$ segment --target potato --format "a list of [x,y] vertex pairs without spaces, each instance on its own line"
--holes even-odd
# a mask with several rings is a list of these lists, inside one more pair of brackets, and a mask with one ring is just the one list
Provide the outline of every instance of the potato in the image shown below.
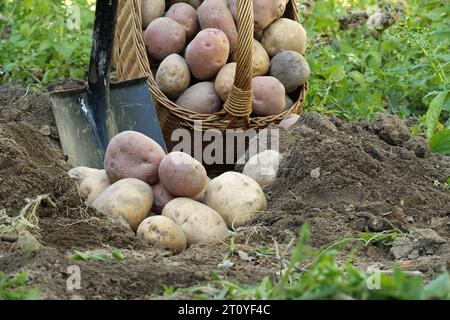
[[187,245],[185,235],[179,226],[172,220],[164,216],[152,216],[154,217],[149,217],[142,221],[137,230],[137,236],[147,241],[152,245],[162,247],[178,253],[184,251]]
[[285,97],[285,111],[288,110],[293,107],[294,103],[292,99],[287,95]]
[[76,182],[77,186],[78,186],[88,177],[98,172],[99,170],[100,169],[96,169],[82,166],[81,167],[77,167],[72,169],[68,171],[68,176]]
[[285,18],[280,18],[264,30],[262,39],[261,41],[263,46],[271,57],[272,57],[282,51],[294,51],[304,55],[307,47],[307,37],[306,32],[302,25],[296,21]]
[[261,43],[255,39],[253,41],[253,59],[252,63],[253,67],[253,76],[261,76],[265,75],[269,71],[270,63],[269,55],[268,54],[265,50]]
[[191,70],[193,76],[199,80],[206,80],[214,78],[218,72],[227,62],[229,55],[229,42],[225,34],[220,29],[208,28],[199,32],[195,38],[191,41],[186,50],[186,60],[190,70]]
[[285,91],[284,87],[279,80],[273,77],[267,76],[262,76],[260,77],[256,77],[252,79],[253,95],[253,99],[252,103],[253,111],[256,115],[261,116],[275,115],[281,113],[285,108]]
[[293,125],[299,120],[300,116],[296,114],[291,114],[288,116],[279,123],[279,126],[284,127],[282,128],[288,129]]
[[307,61],[302,55],[297,52],[293,51],[282,51],[273,57],[271,62],[270,75],[278,79],[284,86],[287,93],[291,93],[298,89],[301,86],[305,84],[308,79],[310,75],[310,69]]
[[186,38],[186,32],[183,26],[171,19],[166,17],[162,17],[156,19],[149,25],[144,33],[144,41],[151,59],[158,61],[161,61],[171,54],[181,52],[185,46]]
[[223,102],[225,102],[231,90],[234,83],[237,63],[233,62],[225,65],[219,72],[216,78],[215,83],[215,90],[217,94]]
[[229,42],[230,52],[232,52],[236,49],[237,41],[238,36],[236,26],[233,17],[226,4],[221,0],[204,0],[202,4],[197,10],[198,17],[200,25],[202,29],[213,28],[219,29],[225,33]]
[[132,178],[127,178],[116,182],[102,192],[98,198],[94,201],[92,206],[100,212],[116,218],[123,217],[133,231],[136,231],[139,225],[147,216],[152,208],[153,198],[152,190],[150,186],[144,182],[140,180]]
[[197,13],[194,7],[190,6],[189,4],[183,3],[177,3],[172,5],[166,13],[165,16],[172,19],[180,24],[185,27],[186,35],[187,39],[192,39],[200,28]]
[[168,203],[163,210],[162,215],[171,219],[178,225],[185,234],[188,246],[199,243],[214,243],[224,241],[229,235],[229,231],[222,217],[214,210],[201,203],[188,198],[176,198]]
[[106,151],[104,162],[104,167],[109,178],[112,183],[125,178],[137,178],[151,185],[158,183],[158,167],[165,154],[164,150],[152,139],[140,133],[133,131],[125,131],[117,135],[111,139]]
[[[265,29],[274,21],[278,19],[283,16],[286,8],[287,0],[253,0],[254,26],[255,32],[259,32]],[[237,21],[237,4],[236,0],[229,0],[229,4],[230,10],[235,20]]]
[[[254,39],[253,42],[253,49],[252,64],[253,76],[261,76],[266,75],[269,70],[270,66],[270,59],[267,53],[264,48],[258,40]],[[237,54],[235,50],[231,56],[231,61],[236,63],[237,59]]]
[[168,2],[167,0],[169,6],[170,6],[176,3],[180,3],[182,2],[186,3],[195,8],[198,8],[201,4],[203,0],[169,0]]
[[155,20],[155,19],[163,16],[165,11],[165,1],[163,0],[142,0],[141,3],[142,26],[143,29],[146,29],[151,22]]
[[272,150],[266,150],[256,155],[249,159],[243,170],[243,174],[251,178],[255,181],[262,187],[267,186],[273,184],[276,178],[279,167],[282,157],[280,153],[276,151]]
[[250,221],[256,217],[258,213],[266,208],[267,202],[264,194],[260,186],[252,179],[242,174],[235,172],[226,172],[210,181],[204,196],[203,203],[209,207],[215,210],[222,216],[226,223],[231,228],[238,227]]
[[168,154],[161,162],[159,169],[159,176],[161,183],[170,194],[177,197],[194,197],[202,191],[207,183],[207,176],[205,168],[200,162],[183,152],[174,151]]
[[193,111],[197,113],[204,114],[212,114],[219,111],[223,105],[215,90],[214,82],[201,82],[194,85],[181,94],[179,98],[177,99],[176,104],[185,109]]
[[105,170],[101,170],[84,167],[80,167],[72,169],[68,172],[69,177],[75,180],[80,195],[85,201],[86,199],[86,204],[90,207],[95,199],[108,187],[111,185],[111,184]]
[[208,185],[210,180],[212,180],[208,177],[207,176],[207,181],[205,185],[205,186],[202,191],[195,196],[194,195],[193,200],[200,202],[202,202]]
[[153,196],[153,201],[152,212],[156,213],[157,214],[161,214],[163,209],[166,204],[175,198],[164,188],[162,184],[159,183],[152,186]]
[[172,99],[176,98],[184,91],[188,88],[191,80],[190,72],[185,60],[180,55],[176,54],[172,54],[165,58],[161,63],[156,74],[156,82],[161,91],[168,97]]

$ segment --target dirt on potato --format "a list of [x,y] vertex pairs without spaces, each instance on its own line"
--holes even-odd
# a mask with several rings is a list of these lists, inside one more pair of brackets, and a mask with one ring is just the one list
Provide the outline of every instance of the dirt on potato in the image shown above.
[[[269,207],[253,224],[238,230],[234,252],[227,244],[213,245],[195,245],[178,255],[151,246],[138,239],[122,221],[113,219],[87,208],[78,194],[75,184],[66,174],[68,168],[60,148],[48,94],[34,93],[18,87],[0,87],[0,271],[10,274],[25,270],[29,275],[30,282],[38,286],[41,299],[143,299],[153,296],[162,297],[164,286],[177,288],[203,284],[211,280],[211,272],[243,283],[256,284],[265,276],[276,278],[280,263],[273,257],[254,253],[260,247],[277,247],[286,258],[295,243],[302,223],[309,222],[313,231],[309,245],[318,249],[345,237],[356,236],[359,231],[370,232],[396,229],[412,242],[399,244],[397,252],[369,245],[356,253],[353,263],[362,268],[375,265],[383,269],[396,265],[406,270],[419,270],[430,278],[444,266],[449,266],[450,208],[450,191],[444,189],[442,181],[450,175],[450,158],[440,155],[429,155],[423,138],[411,138],[407,127],[397,118],[382,114],[371,123],[364,121],[350,124],[307,112],[293,128],[282,132],[281,138],[289,141],[275,185],[264,189],[268,198]],[[71,258],[76,250],[91,253],[106,252],[110,257],[106,260],[77,261]],[[81,289],[70,290],[68,283],[74,266],[79,266],[81,274]],[[19,216],[27,217],[34,225],[23,228],[11,228]],[[124,255],[123,260],[111,258],[111,253],[118,250]],[[419,247],[416,237],[427,240]]]

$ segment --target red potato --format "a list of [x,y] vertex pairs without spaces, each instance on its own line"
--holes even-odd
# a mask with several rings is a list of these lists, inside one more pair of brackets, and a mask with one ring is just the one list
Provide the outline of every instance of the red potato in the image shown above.
[[186,60],[189,68],[193,76],[199,80],[208,80],[214,78],[218,72],[227,62],[229,55],[229,42],[224,32],[218,29],[208,28],[199,32],[187,47],[186,52]]
[[107,175],[112,183],[125,178],[135,178],[143,181],[151,185],[158,183],[158,169],[161,162],[165,155],[164,150],[152,139],[140,133],[132,131],[125,131],[115,136],[110,142],[107,148],[105,156],[104,165]]
[[195,9],[191,5],[184,3],[177,3],[172,5],[166,13],[165,16],[172,19],[182,25],[185,29],[186,33],[186,37],[189,39],[193,38],[199,29],[200,28],[197,13]]
[[166,17],[162,17],[156,19],[149,25],[144,33],[144,41],[151,59],[158,61],[161,61],[171,54],[181,52],[185,46],[186,38],[186,32],[184,27],[172,19]]
[[167,203],[174,199],[176,199],[162,186],[163,185],[159,183],[157,184],[152,186],[153,196],[153,203],[152,212],[156,213],[157,214],[161,214],[163,209]]
[[182,3],[182,2],[186,3],[195,8],[198,8],[201,4],[203,0],[171,0],[167,1],[169,6],[170,6],[176,3]]
[[146,29],[151,22],[155,20],[155,19],[163,16],[165,11],[165,1],[163,0],[143,0],[141,1],[141,5],[142,25],[143,29]]
[[252,79],[253,95],[253,99],[252,103],[253,111],[256,115],[260,116],[264,116],[275,115],[281,113],[285,108],[285,91],[284,87],[281,82],[277,79],[273,77],[267,76],[263,76],[261,77],[256,77]]
[[159,169],[159,176],[161,183],[170,194],[176,197],[185,197],[192,198],[199,194],[204,188],[208,181],[206,171],[202,164],[186,153],[176,151],[168,154],[161,162]]
[[[286,8],[287,0],[253,0],[254,26],[255,32],[261,32],[266,28],[274,21],[282,17],[284,13]],[[237,21],[237,4],[236,0],[229,0],[229,7],[232,14],[235,20]]]
[[211,180],[208,176],[207,178],[207,181],[203,190],[198,194],[194,197],[192,199],[199,202],[203,202],[202,201],[205,195],[206,190],[208,185]]
[[299,120],[300,116],[296,114],[291,114],[280,122],[279,125],[280,126],[286,129],[288,129],[293,125]]
[[210,82],[201,82],[189,88],[177,99],[176,104],[185,109],[193,111],[197,113],[204,114],[212,114],[219,111],[223,105],[215,90],[214,83]]
[[231,13],[226,5],[223,0],[204,0],[201,6],[197,9],[197,13],[200,25],[202,29],[213,28],[219,29],[225,33],[228,39],[230,47],[230,52],[234,51],[236,47],[237,41],[238,36],[236,26]]

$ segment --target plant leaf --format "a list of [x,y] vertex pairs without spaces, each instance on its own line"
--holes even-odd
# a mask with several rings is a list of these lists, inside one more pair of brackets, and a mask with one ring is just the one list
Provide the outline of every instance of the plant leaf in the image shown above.
[[450,277],[448,273],[449,272],[445,272],[425,286],[422,293],[422,299],[448,299],[450,295]]
[[431,151],[433,152],[450,154],[450,129],[446,129],[446,130],[439,131],[432,136],[429,141],[429,146]]
[[114,250],[112,253],[113,260],[114,259],[120,261],[124,260],[125,258],[124,254],[119,250]]
[[430,139],[433,135],[437,126],[444,102],[448,91],[444,91],[440,93],[431,101],[430,105],[426,114],[426,134],[428,139]]

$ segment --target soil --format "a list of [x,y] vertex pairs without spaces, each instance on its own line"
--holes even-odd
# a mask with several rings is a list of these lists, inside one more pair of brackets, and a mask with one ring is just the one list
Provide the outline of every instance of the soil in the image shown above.
[[[174,288],[201,285],[211,280],[211,273],[244,283],[257,284],[265,275],[276,279],[280,261],[270,256],[256,256],[255,250],[262,247],[277,247],[286,260],[304,222],[309,222],[312,230],[311,247],[318,249],[359,232],[377,232],[394,229],[403,234],[404,241],[417,239],[418,235],[428,241],[418,242],[406,253],[369,245],[359,250],[354,259],[354,264],[363,269],[372,266],[387,269],[395,265],[407,270],[422,271],[427,280],[449,264],[450,210],[450,193],[441,182],[450,175],[450,157],[428,153],[425,139],[418,137],[410,137],[408,128],[397,118],[382,113],[371,123],[365,121],[349,124],[337,119],[329,119],[314,113],[305,113],[295,126],[281,134],[284,156],[275,185],[265,188],[269,206],[252,224],[238,230],[234,255],[227,245],[195,245],[177,256],[142,242],[121,222],[87,208],[77,191],[75,183],[66,175],[68,168],[60,148],[48,94],[30,92],[18,87],[0,87],[0,272],[11,274],[23,270],[28,272],[31,283],[38,285],[42,299],[143,299],[152,296],[162,298],[165,286]],[[118,248],[126,257],[120,261],[114,259],[81,261],[69,257],[76,251],[111,253]],[[67,286],[71,265],[80,267],[82,289],[70,291]],[[11,228],[3,232],[1,227],[11,225],[11,218],[25,215],[34,225],[23,228]],[[352,246],[347,246],[341,254],[343,260]],[[237,251],[246,252],[252,259],[237,255]]]

